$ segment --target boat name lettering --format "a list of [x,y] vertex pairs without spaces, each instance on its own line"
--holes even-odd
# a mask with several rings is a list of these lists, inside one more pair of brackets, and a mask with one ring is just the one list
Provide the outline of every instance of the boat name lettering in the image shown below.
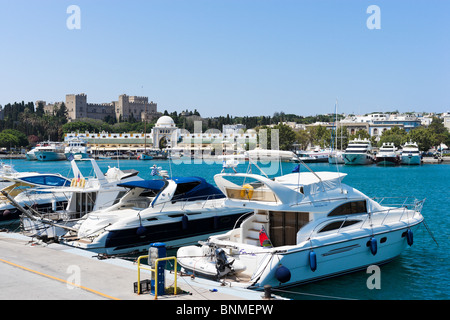
[[244,250],[246,249],[241,249],[239,252],[240,255],[248,255],[255,256],[255,253],[253,252],[249,252],[249,253]]

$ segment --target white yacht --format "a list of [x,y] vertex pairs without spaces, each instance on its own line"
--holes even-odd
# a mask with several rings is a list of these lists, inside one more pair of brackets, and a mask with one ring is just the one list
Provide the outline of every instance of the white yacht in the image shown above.
[[56,196],[63,195],[67,202],[67,206],[61,206],[57,210],[53,210],[47,213],[38,211],[39,215],[33,217],[21,215],[22,230],[29,235],[40,237],[55,238],[67,233],[67,228],[72,226],[81,219],[85,219],[90,212],[103,209],[111,206],[119,201],[122,196],[126,193],[127,189],[123,187],[119,187],[117,184],[134,181],[142,181],[142,178],[138,177],[138,172],[134,170],[121,170],[115,167],[109,167],[104,175],[94,159],[83,159],[82,161],[91,165],[91,168],[94,173],[93,177],[84,177],[77,165],[75,160],[71,161],[72,168],[74,176],[69,185],[55,189],[45,190],[52,193]]
[[118,185],[130,189],[117,203],[108,208],[90,213],[87,218],[74,226],[75,232],[70,232],[59,238],[59,242],[72,246],[104,254],[119,254],[134,251],[147,250],[151,243],[161,241],[171,247],[194,243],[201,239],[206,239],[208,235],[232,229],[242,215],[251,211],[245,208],[231,208],[224,206],[224,196],[219,189],[199,177],[192,177],[168,178],[129,182]]
[[65,147],[64,152],[66,159],[70,160],[75,159],[84,159],[89,158],[90,154],[90,148],[87,142],[84,140],[78,137],[74,137],[67,142],[67,146]]
[[417,143],[411,141],[403,145],[401,155],[401,164],[406,165],[420,165],[421,163],[421,157],[419,149]]
[[343,155],[344,161],[346,165],[366,165],[374,163],[374,158],[372,152],[372,147],[371,143],[369,139],[361,139],[359,138],[354,140],[350,141]]
[[[402,253],[407,246],[413,244],[413,232],[423,220],[421,213],[423,201],[414,201],[409,205],[402,201],[399,206],[385,205],[375,201],[357,190],[341,182],[346,174],[333,172],[302,172],[289,174],[271,179],[261,175],[238,173],[222,173],[215,176],[215,181],[218,186],[227,196],[225,204],[230,207],[254,209],[253,214],[244,220],[240,227],[223,234],[211,236],[199,246],[185,246],[178,249],[177,258],[184,271],[193,273],[197,276],[212,277],[226,284],[260,290],[266,285],[270,285],[274,288],[301,284],[364,269],[371,265],[379,265],[390,261]],[[237,177],[246,182],[244,186],[236,181]]]
[[385,142],[387,143],[383,143],[378,152],[376,155],[376,164],[379,165],[396,165],[400,163],[400,157],[398,153],[397,154],[397,149],[393,143]]

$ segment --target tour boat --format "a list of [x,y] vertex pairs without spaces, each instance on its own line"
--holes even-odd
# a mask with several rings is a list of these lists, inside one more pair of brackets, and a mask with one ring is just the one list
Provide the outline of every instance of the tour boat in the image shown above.
[[[390,261],[401,254],[407,246],[413,245],[413,233],[423,220],[421,211],[424,201],[413,200],[400,202],[398,206],[392,203],[385,206],[384,202],[395,199],[383,199],[378,202],[342,182],[346,174],[335,172],[296,172],[271,179],[262,175],[247,173],[222,173],[215,176],[215,181],[217,185],[227,197],[225,205],[229,207],[253,209],[253,214],[245,219],[239,227],[222,234],[211,236],[199,246],[192,245],[179,248],[177,252],[178,263],[182,266],[182,270],[195,275],[216,279],[226,285],[237,286],[261,290],[268,284],[274,288],[292,286],[323,279],[364,269],[371,265],[380,265]],[[238,180],[245,181],[243,185]]]

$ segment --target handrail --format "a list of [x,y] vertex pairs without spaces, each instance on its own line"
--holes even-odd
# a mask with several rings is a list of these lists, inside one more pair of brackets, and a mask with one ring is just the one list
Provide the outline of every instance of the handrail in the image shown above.
[[155,267],[154,269],[145,267],[146,266],[141,266],[140,260],[144,258],[149,258],[149,255],[142,255],[144,256],[139,256],[137,262],[138,265],[137,294],[140,294],[140,270],[143,269],[153,272],[154,272],[155,276],[155,301],[157,298],[158,275],[157,270],[158,266],[158,262],[163,261],[170,260],[174,260],[174,272],[175,276],[174,281],[174,295],[178,294],[177,293],[177,258],[175,257],[170,257],[160,258],[155,260]]

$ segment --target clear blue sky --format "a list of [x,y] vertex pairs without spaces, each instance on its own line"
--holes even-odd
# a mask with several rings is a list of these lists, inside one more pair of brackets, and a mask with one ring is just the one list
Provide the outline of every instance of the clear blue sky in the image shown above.
[[[338,99],[340,113],[363,113],[375,111],[411,111],[444,112],[450,110],[450,0],[444,0],[385,0],[310,0],[135,0],[125,1],[103,0],[13,0],[0,0],[0,105],[20,101],[44,100],[48,102],[63,101],[68,93],[87,93],[89,102],[98,103],[115,101],[120,94],[145,95],[158,104],[158,110],[179,111],[196,108],[203,116],[234,115],[271,115],[277,111],[306,115],[334,112],[334,102]],[[68,5],[77,4],[81,10],[81,30],[69,30],[66,25]],[[371,16],[366,11],[369,5],[378,5],[381,13],[381,30],[369,30],[365,21]]]

